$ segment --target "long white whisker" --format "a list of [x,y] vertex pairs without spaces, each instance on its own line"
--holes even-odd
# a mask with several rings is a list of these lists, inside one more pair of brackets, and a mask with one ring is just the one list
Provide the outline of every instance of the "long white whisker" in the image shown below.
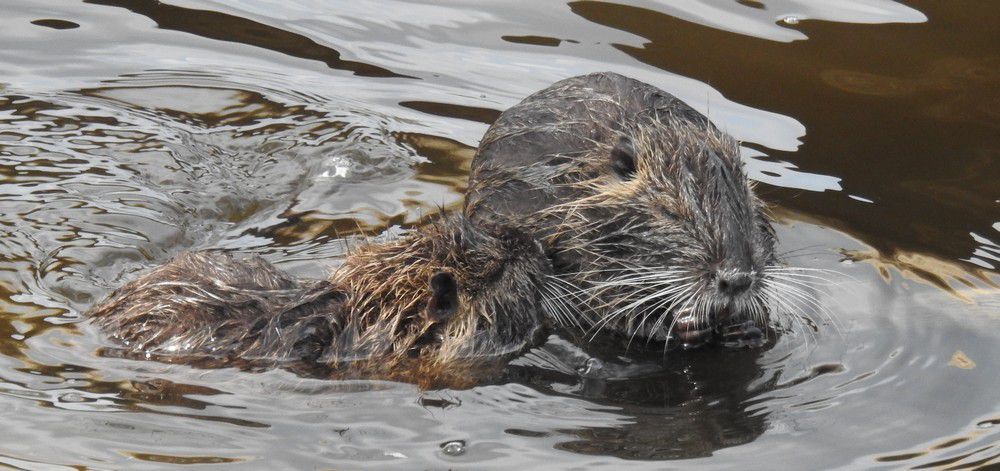
[[[642,318],[630,337],[627,348],[630,346],[634,337],[652,314],[660,310],[661,307],[665,304],[671,302],[684,294],[684,292],[688,290],[691,284],[684,286],[683,289],[675,289],[668,295],[663,297],[664,299],[657,304],[646,309]],[[655,336],[655,329],[646,331],[647,339],[647,343]]]
[[684,285],[672,286],[655,292],[649,295],[632,302],[625,306],[617,309],[604,317],[595,327],[595,331],[591,339],[593,339],[599,331],[613,320],[616,320],[636,307],[654,299],[666,296],[684,289]]
[[783,294],[791,296],[803,303],[803,307],[808,307],[811,309],[804,309],[803,311],[813,310],[830,321],[839,335],[844,336],[841,327],[836,320],[832,311],[827,307],[823,305],[814,297],[809,295],[798,287],[772,279],[767,282],[776,289],[781,289],[774,294]]

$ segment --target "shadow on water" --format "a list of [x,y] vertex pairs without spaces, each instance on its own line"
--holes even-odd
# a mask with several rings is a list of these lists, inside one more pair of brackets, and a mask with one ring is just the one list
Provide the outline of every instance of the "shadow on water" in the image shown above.
[[[628,418],[627,422],[611,427],[599,427],[562,431],[572,438],[556,445],[560,449],[588,455],[610,456],[632,460],[667,460],[709,457],[717,450],[751,443],[767,429],[767,409],[753,407],[753,399],[774,388],[778,380],[777,375],[764,371],[759,362],[766,349],[734,350],[707,348],[693,352],[673,351],[666,354],[633,348],[627,358],[621,356],[621,341],[576,339],[572,343],[554,336],[545,346],[536,349],[514,362],[509,378],[550,394],[587,399],[603,406],[616,408],[618,413]],[[530,431],[515,430],[508,433],[531,435]]]

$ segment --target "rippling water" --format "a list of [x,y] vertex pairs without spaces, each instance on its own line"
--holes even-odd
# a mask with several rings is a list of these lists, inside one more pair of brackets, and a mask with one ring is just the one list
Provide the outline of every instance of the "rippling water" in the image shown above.
[[[731,2],[379,2],[150,0],[0,1],[0,339],[0,463],[17,469],[146,468],[194,464],[265,469],[626,468],[969,468],[1000,465],[1000,185],[1000,36],[1000,7],[994,2],[743,0]],[[609,69],[655,84],[687,101],[743,142],[748,169],[783,219],[778,232],[790,264],[836,270],[844,275],[818,296],[833,315],[810,330],[788,334],[766,351],[698,351],[662,357],[561,337],[513,362],[502,379],[467,390],[421,391],[412,385],[370,381],[324,381],[277,371],[204,370],[99,356],[101,337],[80,319],[87,308],[123,282],[185,249],[215,247],[259,254],[299,276],[320,276],[339,263],[345,237],[419,224],[426,214],[460,205],[475,144],[500,111],[557,79]],[[591,356],[606,365],[599,373],[585,371]]]

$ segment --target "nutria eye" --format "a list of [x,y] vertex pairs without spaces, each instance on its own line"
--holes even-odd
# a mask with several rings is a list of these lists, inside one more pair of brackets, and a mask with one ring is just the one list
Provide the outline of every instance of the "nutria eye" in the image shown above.
[[624,180],[629,180],[634,177],[636,170],[635,148],[632,140],[626,137],[621,137],[610,153],[610,161],[612,170],[620,177]]

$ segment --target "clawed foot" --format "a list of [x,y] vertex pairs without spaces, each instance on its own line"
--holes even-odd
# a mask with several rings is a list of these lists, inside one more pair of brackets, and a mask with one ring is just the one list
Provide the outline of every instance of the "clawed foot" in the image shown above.
[[673,338],[680,342],[680,348],[686,350],[700,347],[711,341],[713,332],[711,327],[699,322],[695,316],[687,316],[678,319],[674,327]]
[[678,318],[671,336],[671,340],[678,342],[679,347],[685,350],[697,348],[709,343],[714,342],[726,348],[757,348],[763,346],[766,340],[763,329],[755,322],[751,320],[746,320],[742,322],[713,328],[700,322],[693,316]]
[[763,330],[752,320],[746,320],[744,322],[721,327],[715,332],[718,336],[719,344],[727,348],[757,348],[763,346],[765,342],[765,338]]

